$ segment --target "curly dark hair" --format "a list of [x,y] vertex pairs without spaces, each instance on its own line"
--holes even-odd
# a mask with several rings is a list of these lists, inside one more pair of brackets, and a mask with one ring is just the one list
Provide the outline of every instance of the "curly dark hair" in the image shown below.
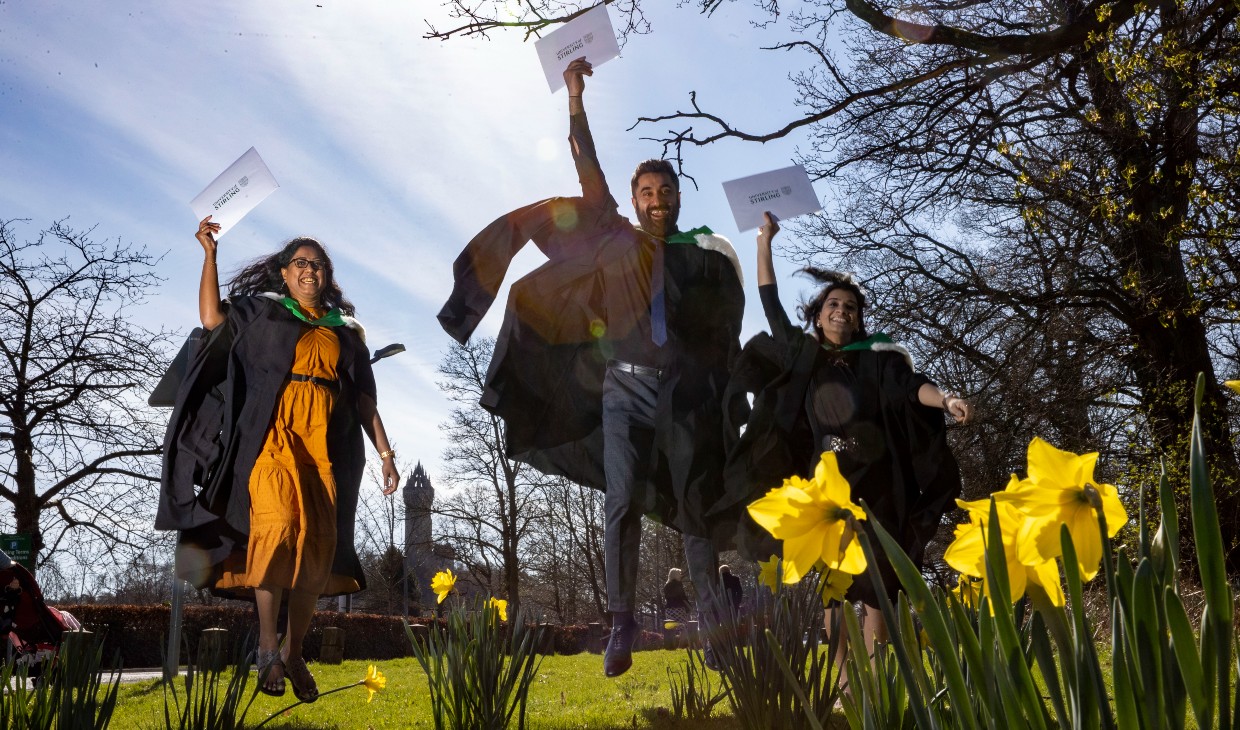
[[831,292],[842,289],[851,292],[856,298],[858,305],[858,327],[854,337],[858,340],[863,340],[869,337],[865,327],[864,316],[866,305],[865,293],[851,276],[840,272],[812,267],[806,267],[797,272],[807,275],[825,286],[810,299],[798,308],[806,330],[812,333],[820,343],[825,341],[825,336],[818,324],[818,319],[826,299]]
[[287,288],[280,270],[289,265],[298,250],[304,246],[313,247],[325,264],[325,284],[321,304],[329,309],[337,308],[344,314],[351,316],[355,314],[355,306],[346,299],[335,280],[331,260],[324,246],[314,238],[298,237],[289,241],[276,253],[256,259],[246,265],[228,281],[228,296],[250,296],[269,291],[287,295]]

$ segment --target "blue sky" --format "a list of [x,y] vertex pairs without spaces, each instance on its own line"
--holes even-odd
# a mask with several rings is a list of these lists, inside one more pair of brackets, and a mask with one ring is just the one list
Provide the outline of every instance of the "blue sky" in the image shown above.
[[[435,367],[451,343],[434,318],[451,288],[451,263],[471,235],[504,212],[544,197],[577,192],[568,146],[565,92],[549,93],[534,50],[518,33],[444,43],[422,39],[427,16],[446,26],[443,10],[433,1],[223,0],[208,3],[126,0],[0,0],[0,219],[31,219],[16,228],[26,238],[66,215],[76,227],[96,226],[96,238],[120,239],[166,253],[158,268],[166,282],[134,316],[147,326],[187,331],[196,324],[196,287],[202,261],[189,200],[248,147],[256,146],[282,187],[221,240],[222,273],[300,233],[326,242],[347,295],[355,302],[373,348],[399,340],[410,350],[377,366],[381,412],[403,460],[423,462],[436,486],[443,443],[438,428],[450,409],[435,386]],[[789,75],[802,58],[758,49],[790,38],[786,24],[754,29],[746,3],[728,3],[710,19],[669,2],[648,2],[653,33],[630,38],[622,57],[600,66],[588,83],[585,100],[604,168],[619,200],[635,161],[660,154],[659,145],[640,139],[663,129],[626,131],[638,115],[687,108],[691,89],[701,104],[756,132],[779,127],[794,113]],[[753,232],[737,233],[720,186],[722,181],[791,164],[801,137],[762,145],[726,143],[686,151],[686,161],[701,190],[685,189],[681,227],[706,224],[733,241],[745,269],[748,307],[745,338],[764,327],[753,279]],[[535,251],[522,253],[509,277],[535,267],[541,258]],[[494,334],[502,316],[501,298],[478,334]],[[777,260],[781,279],[793,267]]]

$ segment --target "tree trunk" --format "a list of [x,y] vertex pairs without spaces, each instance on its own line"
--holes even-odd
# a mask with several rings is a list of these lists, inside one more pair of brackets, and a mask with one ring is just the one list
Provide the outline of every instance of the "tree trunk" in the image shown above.
[[[1227,416],[1226,393],[1219,383],[1209,351],[1204,328],[1198,318],[1181,314],[1168,323],[1154,315],[1147,315],[1132,325],[1138,343],[1133,354],[1134,368],[1144,396],[1154,449],[1166,455],[1176,492],[1187,496],[1188,478],[1188,439],[1193,424],[1195,387],[1198,374],[1204,374],[1205,387],[1200,414],[1202,443],[1210,469],[1224,546],[1228,553],[1228,572],[1234,574],[1240,572],[1240,469]],[[1186,551],[1184,565],[1195,567],[1190,517],[1186,497],[1178,500],[1180,529]],[[1178,307],[1177,312],[1189,311]]]
[[33,448],[29,434],[19,430],[13,437],[13,443],[15,458],[15,481],[17,489],[17,498],[13,501],[15,516],[16,530],[17,534],[30,534],[32,539],[31,546],[32,560],[30,566],[32,573],[36,571],[39,554],[44,546],[40,526],[41,501],[36,489],[36,474],[32,458]]

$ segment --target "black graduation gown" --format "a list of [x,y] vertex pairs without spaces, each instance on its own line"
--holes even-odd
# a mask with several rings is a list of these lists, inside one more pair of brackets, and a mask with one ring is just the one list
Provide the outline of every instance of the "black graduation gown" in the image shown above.
[[[773,284],[759,288],[771,331],[750,339],[738,359],[729,390],[755,394],[753,410],[742,436],[730,449],[725,470],[726,494],[711,510],[712,519],[736,523],[738,548],[748,559],[761,560],[780,552],[780,544],[748,516],[745,507],[793,474],[810,478],[823,450],[816,446],[815,433],[828,432],[858,441],[857,448],[837,454],[841,472],[851,485],[853,502],[865,501],[874,517],[899,541],[906,552],[919,566],[927,543],[934,535],[942,516],[960,492],[959,468],[947,444],[943,412],[920,404],[915,394],[922,384],[933,382],[913,370],[901,348],[897,350],[866,350],[843,354],[844,382],[839,391],[854,394],[856,402],[841,409],[854,415],[843,422],[812,423],[808,399],[814,397],[815,376],[823,377],[822,368],[837,367],[816,340],[788,320]],[[869,576],[858,576],[847,598],[875,605],[875,592]],[[894,596],[899,584],[886,561],[879,562],[886,591]]]
[[[199,588],[214,586],[225,560],[233,552],[246,550],[249,528],[249,478],[292,364],[303,323],[278,302],[265,296],[239,297],[228,303],[226,322],[192,345],[189,368],[179,388],[165,437],[161,492],[155,528],[180,531],[176,561],[178,575]],[[356,506],[365,463],[364,443],[357,405],[359,394],[377,397],[366,344],[353,327],[336,327],[340,348],[337,372],[341,387],[329,424],[328,447],[337,489],[337,544],[331,572],[352,577],[364,588],[365,581],[354,543]]]
[[[459,342],[465,343],[493,301],[512,258],[531,239],[549,259],[542,266],[512,284],[503,323],[492,357],[481,404],[505,421],[508,455],[547,474],[563,476],[577,483],[603,490],[602,385],[611,348],[606,331],[606,288],[609,276],[634,262],[642,233],[620,214],[599,167],[583,113],[573,117],[570,137],[584,196],[544,200],[506,214],[475,236],[454,264],[455,288],[438,317],[445,330]],[[665,247],[665,295],[668,339],[660,355],[664,374],[661,380],[652,473],[653,488],[634,494],[644,513],[692,535],[711,536],[703,519],[706,507],[720,496],[725,448],[723,399],[731,361],[738,352],[744,296],[739,274],[728,255],[699,245],[676,244]],[[743,394],[733,409],[748,409]]]

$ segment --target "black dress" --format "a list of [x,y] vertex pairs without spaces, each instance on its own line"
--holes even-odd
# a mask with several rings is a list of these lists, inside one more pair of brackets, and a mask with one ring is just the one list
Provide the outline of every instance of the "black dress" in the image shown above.
[[[920,404],[917,391],[932,380],[914,370],[904,348],[876,338],[866,348],[847,351],[829,350],[790,322],[780,303],[775,284],[759,288],[772,334],[760,334],[747,343],[733,373],[732,388],[755,394],[754,407],[743,434],[730,450],[725,472],[726,495],[710,512],[715,519],[736,521],[739,550],[749,559],[763,559],[780,552],[780,544],[750,519],[744,507],[794,474],[810,478],[824,450],[835,450],[841,472],[851,486],[852,502],[864,503],[873,519],[899,540],[906,553],[919,565],[927,542],[932,538],[940,519],[960,490],[959,469],[947,443],[943,412]],[[846,597],[875,605],[877,595],[872,580],[860,575]],[[899,586],[886,559],[878,560],[884,591],[893,597]]]

